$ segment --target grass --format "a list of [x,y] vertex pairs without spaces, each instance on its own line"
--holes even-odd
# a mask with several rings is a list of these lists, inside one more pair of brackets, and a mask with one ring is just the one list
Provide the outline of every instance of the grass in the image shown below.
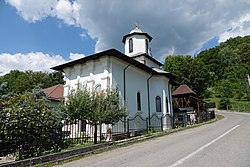
[[87,142],[89,143],[76,144],[72,144],[68,147],[67,148],[62,150],[62,152],[70,150],[84,147],[94,145],[94,143],[92,142]]
[[[229,109],[233,111],[246,112],[250,112],[250,101],[237,100],[232,98],[230,98],[231,104],[231,108]],[[218,107],[219,101],[220,99],[218,98],[208,98],[204,100],[207,102],[215,102]]]
[[[44,164],[40,164],[34,166],[36,167],[51,167],[57,165],[63,164],[69,162],[81,159],[84,157],[87,157],[96,154],[100,154],[100,153],[112,150],[116,148],[123,147],[134,144],[144,141],[144,140],[138,140],[136,141],[135,141],[123,144],[124,145],[113,145],[107,148],[97,150],[92,153],[86,155],[82,155],[70,158],[70,159],[65,160],[57,162],[52,162]],[[149,139],[154,139],[160,137],[175,133],[188,129],[199,127],[203,125],[210,124],[219,120],[223,119],[225,117],[216,113],[216,118],[212,120],[198,124],[195,124],[191,126],[189,126],[173,129],[163,131],[159,132],[155,132],[158,133],[158,134],[151,138]],[[78,147],[73,147],[76,148],[80,148],[80,146],[76,146]],[[152,132],[149,134],[153,134]],[[145,137],[147,135],[146,133]],[[144,139],[146,140],[148,139]],[[71,149],[73,149],[72,147]]]

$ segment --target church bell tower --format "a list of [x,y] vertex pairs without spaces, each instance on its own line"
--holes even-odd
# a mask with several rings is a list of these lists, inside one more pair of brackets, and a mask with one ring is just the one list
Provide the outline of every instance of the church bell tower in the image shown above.
[[145,53],[151,56],[150,43],[152,39],[152,37],[148,34],[144,32],[140,29],[139,29],[137,25],[136,25],[134,29],[128,34],[123,37],[122,41],[124,44],[124,52],[126,55],[131,57],[137,55],[141,54],[145,54]]

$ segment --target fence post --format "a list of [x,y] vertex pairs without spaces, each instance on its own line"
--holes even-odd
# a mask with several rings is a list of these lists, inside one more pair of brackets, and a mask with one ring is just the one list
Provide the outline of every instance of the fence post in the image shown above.
[[60,147],[64,147],[63,144],[63,140],[62,129],[63,125],[62,122],[60,122],[57,129],[59,134],[59,141],[58,142]]
[[161,116],[161,131],[163,131],[163,116]]
[[98,125],[100,126],[99,129],[100,133],[99,131],[100,139],[100,143],[102,143],[102,124]]
[[94,126],[94,144],[97,144],[97,123],[95,123]]
[[146,125],[147,135],[149,131],[148,121],[148,117],[146,117]]
[[127,138],[129,138],[130,137],[129,132],[129,119],[127,119]]

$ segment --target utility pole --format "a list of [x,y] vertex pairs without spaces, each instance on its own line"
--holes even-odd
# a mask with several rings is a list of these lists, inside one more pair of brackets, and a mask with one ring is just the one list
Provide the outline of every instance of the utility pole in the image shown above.
[[249,91],[250,89],[250,79],[249,75],[247,75],[248,81]]

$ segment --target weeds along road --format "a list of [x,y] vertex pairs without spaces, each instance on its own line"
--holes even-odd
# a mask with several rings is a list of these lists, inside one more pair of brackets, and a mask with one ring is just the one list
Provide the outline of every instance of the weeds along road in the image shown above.
[[250,114],[227,112],[218,112],[226,117],[224,119],[214,123],[183,131],[154,139],[105,152],[78,160],[61,165],[61,167],[137,167],[201,167],[250,167]]

